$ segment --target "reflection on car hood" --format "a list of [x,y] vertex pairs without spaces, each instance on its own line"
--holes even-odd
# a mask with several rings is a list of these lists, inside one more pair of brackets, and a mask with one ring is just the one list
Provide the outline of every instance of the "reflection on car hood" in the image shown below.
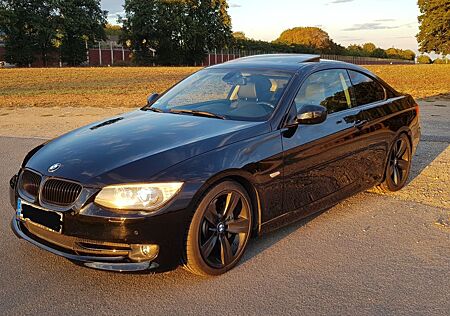
[[[60,137],[48,143],[41,149],[27,162],[26,166],[47,175],[65,178],[96,186],[115,183],[134,182],[142,182],[168,167],[203,153],[232,143],[259,135],[269,131],[269,124],[265,122],[250,122],[236,121],[144,111],[136,111],[81,128]],[[62,167],[53,173],[48,173],[48,168],[55,163],[61,163]]]

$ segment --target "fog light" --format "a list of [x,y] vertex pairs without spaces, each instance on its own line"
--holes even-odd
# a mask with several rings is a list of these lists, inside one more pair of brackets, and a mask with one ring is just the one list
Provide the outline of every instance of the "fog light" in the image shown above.
[[152,244],[142,245],[134,244],[132,245],[131,246],[131,250],[129,254],[129,258],[133,261],[139,262],[144,261],[149,261],[153,260],[158,256],[159,252],[159,246],[157,245],[150,245]]
[[150,245],[142,245],[141,248],[142,253],[146,256],[149,256],[147,255],[151,254],[152,246]]

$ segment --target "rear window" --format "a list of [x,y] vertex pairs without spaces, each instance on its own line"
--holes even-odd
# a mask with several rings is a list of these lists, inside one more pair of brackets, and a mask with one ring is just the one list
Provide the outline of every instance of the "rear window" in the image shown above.
[[363,105],[385,100],[385,96],[386,97],[384,88],[379,83],[367,76],[361,73],[354,71],[349,70],[350,79],[353,85],[353,89],[356,100],[357,105]]

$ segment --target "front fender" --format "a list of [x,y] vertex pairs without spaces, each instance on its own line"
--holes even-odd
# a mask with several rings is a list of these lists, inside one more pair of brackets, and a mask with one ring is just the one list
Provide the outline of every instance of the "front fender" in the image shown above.
[[[203,193],[215,183],[226,178],[239,177],[249,182],[255,189],[261,205],[261,221],[263,222],[272,218],[282,210],[283,168],[283,154],[280,131],[275,131],[239,142],[199,155],[163,171],[151,180],[155,182],[182,181],[186,183],[183,194],[177,200],[179,207],[195,209],[195,205],[201,197]],[[180,199],[184,199],[186,205],[180,204]]]

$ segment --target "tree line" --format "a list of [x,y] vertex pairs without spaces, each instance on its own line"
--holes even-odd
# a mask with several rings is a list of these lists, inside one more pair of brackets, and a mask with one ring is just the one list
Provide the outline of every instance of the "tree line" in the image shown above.
[[[334,42],[325,31],[317,27],[296,27],[285,31],[273,42],[260,41],[247,38],[243,32],[232,33],[231,19],[228,13],[228,4],[226,0],[125,0],[123,16],[118,17],[118,21],[122,26],[106,26],[107,12],[102,10],[100,0],[0,0],[0,35],[5,43],[7,61],[24,67],[39,58],[46,66],[51,59],[57,58],[66,65],[79,65],[86,61],[87,47],[106,39],[107,34],[119,37],[121,43],[130,49],[133,62],[140,65],[160,64],[165,65],[192,65],[202,63],[208,51],[217,49],[288,53],[314,53],[414,60],[415,55],[414,51],[391,48],[385,50],[372,43],[344,47]],[[419,0],[420,16],[420,32],[417,36],[421,52],[450,53],[450,37],[449,33],[450,17],[450,2],[446,0]],[[425,61],[423,56],[419,61]]]
[[336,55],[357,56],[365,57],[386,58],[410,60],[415,60],[415,53],[411,50],[404,50],[395,48],[383,49],[378,47],[372,43],[367,43],[360,45],[354,44],[344,47],[334,42],[330,37],[327,32],[317,27],[297,27],[284,31],[279,38],[272,42],[257,41],[247,38],[243,32],[237,32],[233,33],[235,40],[235,44],[239,49],[275,52],[302,53],[332,54]]

